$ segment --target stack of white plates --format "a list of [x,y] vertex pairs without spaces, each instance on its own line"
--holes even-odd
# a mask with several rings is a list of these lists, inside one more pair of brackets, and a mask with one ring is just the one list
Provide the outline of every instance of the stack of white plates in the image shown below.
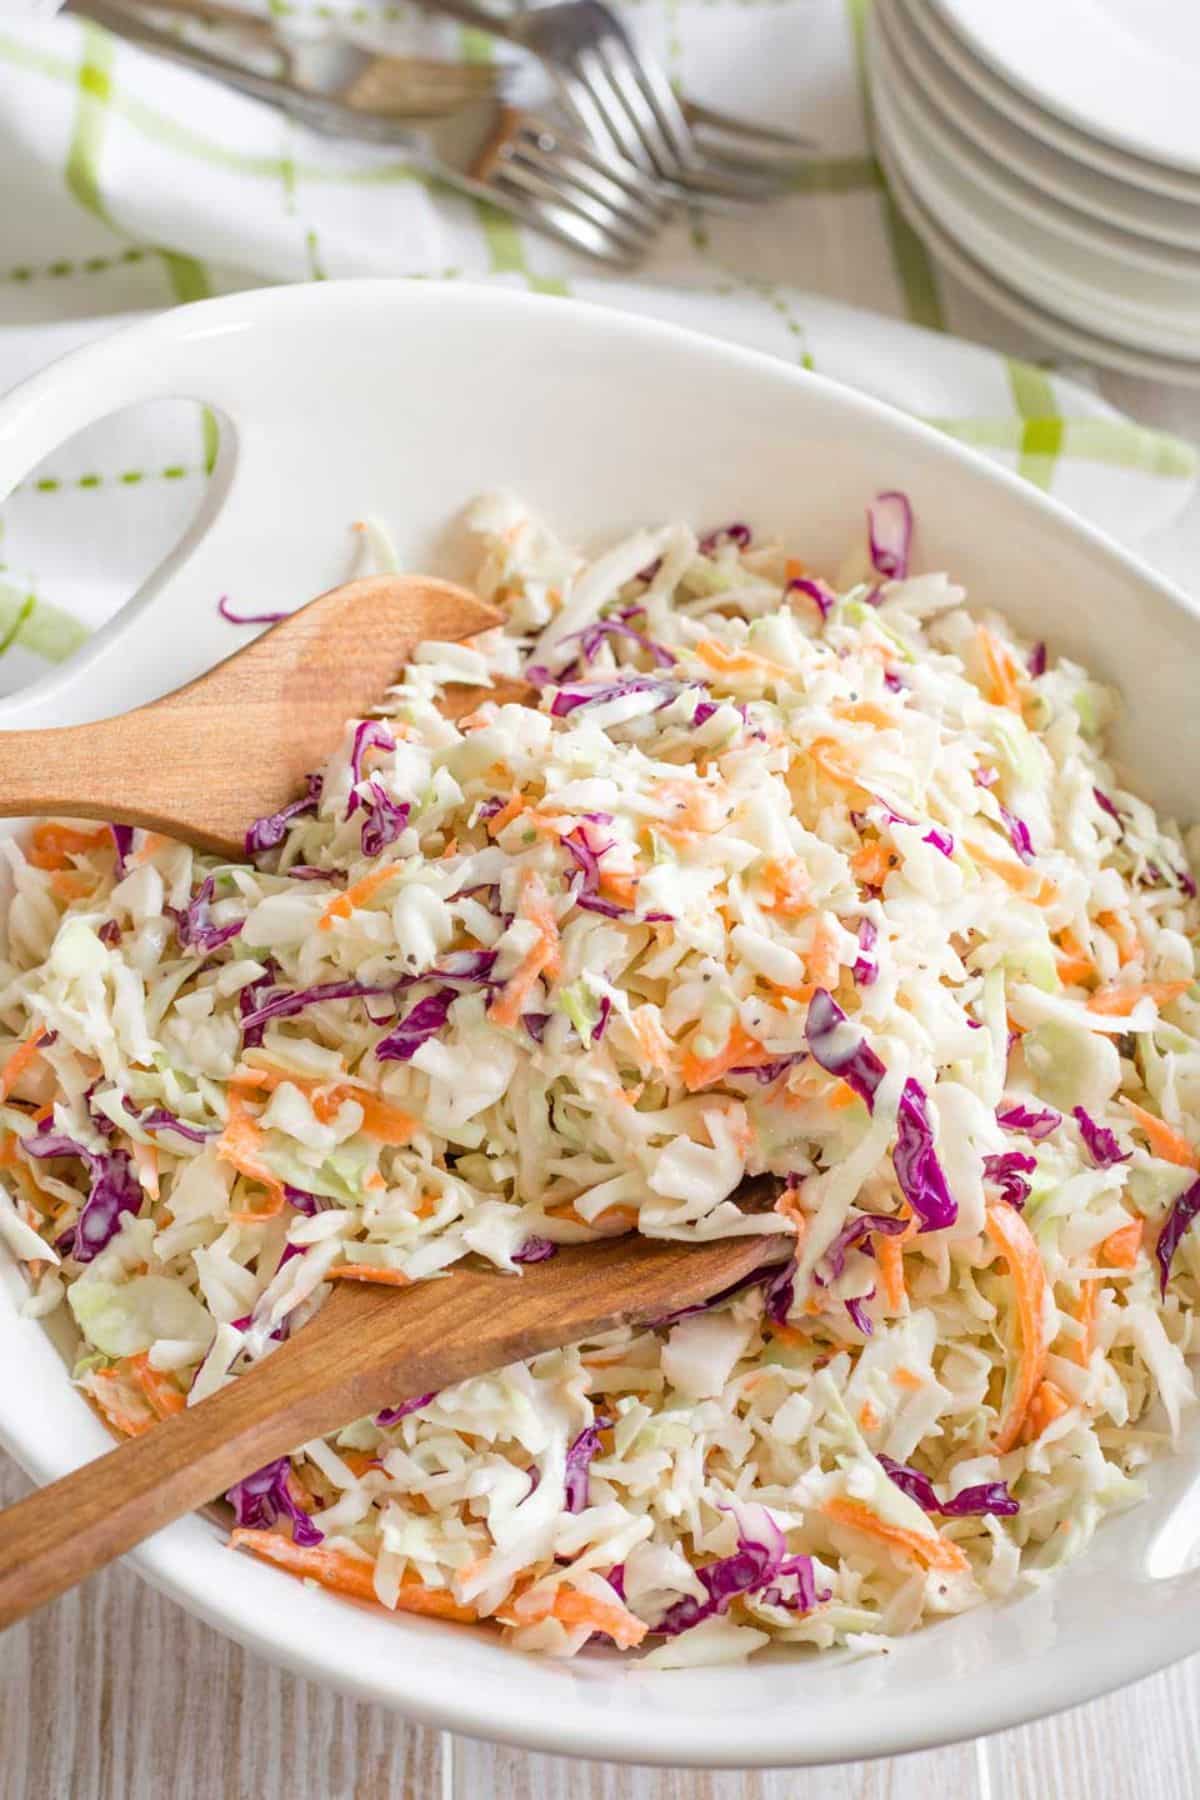
[[879,150],[895,200],[939,260],[982,297],[1045,339],[1081,357],[1157,378],[1200,384],[1200,0],[874,0],[868,61]]

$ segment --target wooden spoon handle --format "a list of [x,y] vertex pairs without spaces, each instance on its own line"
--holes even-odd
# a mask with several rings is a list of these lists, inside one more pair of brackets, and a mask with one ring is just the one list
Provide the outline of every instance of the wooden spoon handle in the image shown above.
[[239,1479],[297,1447],[381,1408],[622,1324],[650,1319],[705,1298],[787,1253],[787,1239],[755,1235],[697,1245],[624,1238],[568,1248],[517,1278],[494,1270],[468,1269],[403,1290],[344,1281],[315,1318],[288,1342],[214,1394],[0,1513],[0,1630],[58,1595],[162,1527],[227,1490]]

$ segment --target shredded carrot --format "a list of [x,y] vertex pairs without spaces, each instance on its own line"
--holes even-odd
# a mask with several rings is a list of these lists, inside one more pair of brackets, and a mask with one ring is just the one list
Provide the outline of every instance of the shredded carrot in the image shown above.
[[806,573],[806,565],[799,559],[795,557],[788,557],[785,562],[785,580],[789,582],[798,580],[804,577]]
[[13,1051],[0,1069],[0,1100],[6,1100],[12,1092],[17,1082],[29,1066],[39,1056],[44,1037],[43,1028],[39,1025],[34,1027],[28,1037]]
[[950,1572],[960,1572],[969,1569],[968,1559],[957,1545],[935,1533],[926,1533],[884,1522],[862,1500],[841,1496],[827,1500],[821,1510],[836,1523],[851,1527],[879,1540],[910,1560],[929,1568]]
[[246,1089],[251,1093],[272,1092],[284,1083],[294,1086],[308,1098],[316,1117],[327,1124],[347,1101],[355,1102],[363,1112],[362,1132],[386,1144],[402,1146],[410,1142],[420,1123],[410,1115],[390,1105],[370,1090],[347,1083],[332,1083],[323,1077],[306,1076],[286,1068],[262,1066],[239,1066],[234,1072],[230,1085],[230,1098],[239,1100]]
[[1005,1454],[1017,1441],[1025,1418],[1044,1373],[1048,1350],[1043,1320],[1047,1285],[1045,1269],[1037,1243],[1020,1214],[1003,1201],[986,1207],[986,1232],[996,1250],[1007,1262],[1016,1301],[1019,1345],[1016,1373],[1008,1403],[997,1432],[994,1447],[998,1454]]
[[[343,1595],[378,1605],[373,1576],[373,1564],[342,1552],[319,1547],[303,1547],[281,1533],[238,1528],[230,1535],[230,1547],[243,1548],[301,1578],[307,1578]],[[474,1622],[478,1614],[455,1601],[448,1591],[428,1588],[413,1578],[401,1582],[396,1610],[463,1622]]]
[[754,652],[746,650],[734,651],[712,639],[704,639],[693,646],[694,654],[708,667],[721,674],[736,674],[759,673],[773,678],[791,681],[796,678],[796,673]]
[[598,878],[600,892],[618,904],[632,908],[636,905],[637,895],[637,880],[633,873],[614,870],[607,870],[601,865]]
[[909,1391],[920,1391],[924,1385],[922,1378],[914,1371],[904,1366],[900,1366],[892,1371],[891,1380],[897,1386]]
[[796,1245],[798,1251],[806,1236],[808,1229],[808,1215],[802,1208],[800,1194],[794,1189],[784,1188],[775,1201],[773,1210],[792,1224],[796,1234]]
[[1087,1001],[1088,1009],[1103,1016],[1128,1017],[1142,998],[1150,999],[1160,1008],[1181,997],[1193,984],[1188,980],[1170,982],[1151,982],[1129,985],[1114,984],[1098,988]]
[[579,1212],[574,1202],[569,1201],[546,1208],[547,1216],[577,1224],[602,1235],[621,1235],[637,1228],[639,1210],[631,1205],[615,1204],[604,1209],[591,1220]]
[[1010,651],[981,624],[977,629],[977,638],[982,652],[988,680],[987,697],[992,704],[1003,706],[1020,713],[1022,709],[1020,673]]
[[186,1395],[166,1373],[156,1370],[150,1365],[148,1353],[143,1352],[128,1358],[128,1365],[133,1378],[158,1418],[163,1419],[186,1409]]
[[530,802],[518,792],[514,792],[506,803],[491,817],[487,820],[486,828],[489,836],[496,838],[504,828],[529,807]]
[[861,785],[859,777],[848,760],[849,748],[846,744],[828,738],[816,738],[806,746],[809,756],[823,776],[837,785],[845,788],[858,789]]
[[1066,1342],[1063,1348],[1063,1355],[1086,1369],[1089,1365],[1095,1340],[1095,1320],[1099,1282],[1090,1278],[1081,1281],[1079,1298],[1071,1314],[1081,1329],[1081,1335]]
[[514,1603],[507,1614],[498,1614],[499,1621],[514,1628],[536,1624],[552,1617],[567,1626],[587,1626],[610,1637],[620,1649],[636,1648],[647,1634],[649,1627],[617,1601],[607,1602],[573,1589],[559,1588],[552,1597],[523,1596]]
[[356,1088],[349,1087],[339,1091],[339,1103],[348,1099],[357,1103],[363,1111],[362,1131],[386,1145],[401,1146],[409,1143],[417,1130],[419,1121],[400,1109],[390,1105],[374,1094]]
[[830,709],[834,716],[852,722],[866,723],[883,730],[895,728],[899,722],[895,714],[879,703],[863,700],[833,702]]
[[230,1218],[239,1223],[256,1223],[279,1214],[285,1203],[283,1183],[262,1161],[260,1152],[264,1141],[264,1135],[236,1092],[230,1089],[228,1120],[215,1146],[218,1158],[230,1163],[240,1174],[264,1186],[268,1191],[269,1205],[258,1213],[231,1213]]
[[1107,930],[1117,946],[1119,963],[1123,968],[1138,960],[1142,953],[1142,947],[1132,921],[1128,916],[1112,912],[1098,914],[1097,922]]
[[805,957],[808,973],[816,986],[831,990],[837,986],[840,970],[836,936],[827,915],[818,915],[813,930],[811,943]]
[[735,1020],[724,1048],[712,1057],[702,1058],[689,1048],[681,1064],[684,1084],[690,1092],[709,1086],[734,1067],[759,1067],[770,1063],[773,1059],[770,1053]]
[[140,1436],[156,1423],[157,1415],[144,1395],[130,1384],[128,1369],[119,1364],[111,1368],[93,1371],[83,1378],[83,1386],[100,1410],[108,1424],[121,1435],[129,1437]]
[[669,1077],[674,1067],[674,1047],[661,1025],[657,1009],[647,1004],[632,1009],[630,1016],[630,1025],[636,1038],[641,1056],[639,1067],[642,1072],[658,1073]]
[[95,877],[88,871],[72,868],[52,871],[49,876],[49,886],[56,897],[66,903],[91,895],[96,885]]
[[1022,1432],[1022,1441],[1029,1443],[1040,1437],[1053,1421],[1071,1409],[1071,1403],[1056,1384],[1050,1380],[1043,1380],[1039,1385],[1031,1401]]
[[867,1432],[877,1430],[882,1422],[880,1416],[870,1399],[864,1401],[859,1411],[858,1422],[863,1431]]
[[1125,1226],[1118,1228],[1103,1241],[1100,1247],[1101,1260],[1111,1266],[1131,1270],[1136,1266],[1141,1247],[1144,1228],[1144,1222],[1141,1217],[1135,1217]]
[[366,1451],[346,1450],[339,1450],[340,1458],[354,1476],[361,1478],[370,1470],[380,1466],[378,1458]]
[[875,1253],[879,1268],[884,1299],[889,1315],[902,1312],[907,1297],[904,1274],[903,1250],[898,1239],[881,1234],[874,1239]]
[[129,1148],[139,1183],[152,1200],[157,1200],[160,1193],[158,1158],[155,1146],[131,1140]]
[[561,970],[561,957],[559,935],[550,901],[540,877],[535,870],[525,869],[518,914],[538,927],[539,936],[488,1011],[488,1017],[495,1024],[512,1028],[518,1023],[522,1008],[543,972],[554,978]]
[[880,888],[893,868],[893,858],[881,840],[876,839],[865,843],[849,859],[852,873],[860,884]]
[[317,928],[322,931],[331,931],[335,921],[348,919],[357,908],[364,907],[381,887],[398,872],[399,864],[391,863],[376,868],[330,901],[318,919]]
[[1179,1133],[1170,1127],[1161,1119],[1126,1098],[1122,1097],[1121,1102],[1148,1139],[1152,1152],[1156,1157],[1180,1166],[1195,1169],[1200,1168],[1200,1152]]
[[765,910],[776,912],[785,917],[800,917],[812,910],[811,884],[807,869],[799,858],[772,860],[764,865],[762,873],[764,880],[772,890],[772,899],[764,903]]
[[1015,892],[1041,906],[1047,905],[1057,897],[1057,891],[1053,884],[1035,869],[1010,855],[998,852],[974,840],[964,840],[964,847],[972,859],[999,876]]
[[46,871],[69,869],[68,857],[75,854],[85,854],[104,845],[112,846],[113,840],[107,827],[103,826],[94,831],[85,832],[73,827],[52,822],[43,822],[35,826],[31,835],[31,847],[26,853],[26,860],[33,866]]
[[1082,985],[1096,978],[1097,971],[1094,962],[1073,930],[1067,926],[1058,934],[1059,954],[1057,960],[1057,972],[1064,985]]
[[405,1286],[411,1284],[411,1278],[398,1269],[358,1263],[346,1263],[327,1270],[326,1279],[330,1280],[343,1279],[389,1286]]

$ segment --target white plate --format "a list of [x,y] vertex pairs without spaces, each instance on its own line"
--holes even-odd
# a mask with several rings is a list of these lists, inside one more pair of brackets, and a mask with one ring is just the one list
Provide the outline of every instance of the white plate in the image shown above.
[[877,20],[873,16],[869,31],[870,63],[878,74],[872,92],[877,124],[910,185],[947,232],[1010,285],[1067,316],[1083,327],[1153,352],[1160,348],[1183,357],[1200,354],[1200,284],[1137,270],[1109,252],[1095,252],[1061,237],[979,187],[961,167],[943,160],[902,84],[890,82],[888,55]]
[[1200,388],[1200,362],[1160,357],[1135,350],[1082,328],[1027,298],[983,266],[946,232],[918,198],[887,148],[881,144],[878,150],[890,191],[900,210],[940,264],[980,298],[1047,345],[1068,352],[1073,358],[1155,381]]
[[[1074,163],[1101,172],[1133,188],[1171,197],[1193,210],[1200,206],[1200,185],[1195,177],[1131,155],[1080,131],[1044,111],[998,77],[987,64],[979,60],[934,9],[931,0],[906,0],[906,9],[916,27],[967,84],[988,105]],[[998,4],[1032,5],[1036,0],[997,0]],[[1192,5],[1194,0],[1178,0],[1181,5]],[[1058,0],[1043,0],[1046,5],[1056,4]]]
[[[1200,214],[1194,234],[1195,248],[1177,248],[1111,222],[1112,208],[1105,205],[1103,215],[1087,213],[1051,190],[1035,168],[1017,166],[1010,155],[1004,160],[972,139],[962,116],[962,107],[947,100],[947,89],[956,83],[964,95],[969,91],[906,29],[898,7],[889,0],[875,0],[872,13],[887,46],[886,67],[879,71],[905,115],[918,108],[922,124],[942,163],[957,167],[987,193],[1071,241],[1121,258],[1124,265],[1200,281]],[[1016,138],[1020,150],[1030,141],[1000,118],[997,123]],[[1144,196],[1139,196],[1135,208],[1139,222],[1144,222]],[[944,76],[946,85],[939,94],[938,75]],[[1050,155],[1035,143],[1034,151]]]
[[[0,402],[0,500],[45,456],[91,421],[151,398],[189,394],[230,419],[201,518],[180,553],[76,659],[0,707],[0,725],[50,726],[113,713],[186,681],[229,651],[213,595],[250,588],[264,611],[282,608],[342,577],[351,520],[374,513],[390,525],[402,567],[468,573],[460,510],[477,490],[508,486],[585,544],[650,520],[749,517],[761,531],[786,535],[814,569],[830,573],[862,535],[864,501],[882,488],[904,487],[915,505],[917,567],[952,568],[974,597],[1125,689],[1128,707],[1116,747],[1131,780],[1169,814],[1192,817],[1200,784],[1200,710],[1194,705],[1200,610],[1054,501],[929,427],[786,362],[594,306],[466,284],[364,280],[263,289],[171,311],[69,357]],[[885,1657],[779,1652],[751,1665],[648,1674],[598,1652],[565,1664],[511,1653],[492,1632],[364,1609],[227,1549],[216,1526],[192,1516],[155,1535],[131,1559],[142,1574],[216,1626],[300,1673],[436,1725],[562,1754],[676,1764],[793,1766],[893,1754],[1015,1725],[1145,1675],[1200,1648],[1200,1574],[1189,1563],[1200,1536],[1200,1423],[1179,1454],[1156,1466],[1147,1503],[1104,1523],[1085,1556],[1046,1586],[898,1639]],[[0,1440],[39,1481],[55,1478],[110,1447],[44,1326],[17,1316],[18,1276],[0,1255]]]
[[1043,108],[1086,133],[1144,159],[1200,175],[1200,133],[1197,129],[1197,104],[1200,93],[1200,9],[1193,0],[965,0],[934,0],[946,21],[999,76]]

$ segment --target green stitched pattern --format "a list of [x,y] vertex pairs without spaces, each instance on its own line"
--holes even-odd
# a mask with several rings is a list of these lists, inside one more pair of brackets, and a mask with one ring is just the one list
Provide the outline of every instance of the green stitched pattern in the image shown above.
[[66,168],[67,186],[82,206],[111,227],[112,223],[102,198],[99,173],[108,104],[111,96],[110,74],[113,44],[109,36],[86,24],[82,32],[83,58],[78,71],[76,113]]
[[131,247],[126,250],[107,256],[96,256],[74,261],[61,259],[44,266],[19,265],[0,273],[0,282],[24,284],[42,280],[70,278],[100,274],[145,261],[151,253],[143,248]]
[[199,260],[183,254],[164,249],[159,252],[176,301],[185,303],[210,297],[212,290],[211,282],[204,265]]
[[1007,359],[1007,372],[1015,406],[1024,423],[1017,471],[1035,485],[1048,492],[1052,485],[1055,461],[1062,444],[1062,422],[1058,417],[1052,382],[1042,370],[1013,359]]
[[[200,474],[200,470],[181,464],[173,464],[160,469],[131,469],[103,475],[94,471],[72,478],[44,476],[18,486],[12,490],[14,494],[25,493],[55,494],[76,489],[89,491],[115,485],[131,486],[160,479],[173,481]],[[207,475],[211,470],[206,468],[203,473]]]
[[1139,470],[1152,475],[1188,481],[1196,476],[1200,456],[1191,446],[1178,439],[1123,420],[1099,418],[1031,420],[1004,418],[976,418],[956,419],[932,416],[924,421],[963,443],[977,447],[1018,452],[1029,447],[1031,432],[1036,443],[1042,426],[1054,428],[1044,434],[1046,444],[1053,438],[1056,453],[1080,461]]

